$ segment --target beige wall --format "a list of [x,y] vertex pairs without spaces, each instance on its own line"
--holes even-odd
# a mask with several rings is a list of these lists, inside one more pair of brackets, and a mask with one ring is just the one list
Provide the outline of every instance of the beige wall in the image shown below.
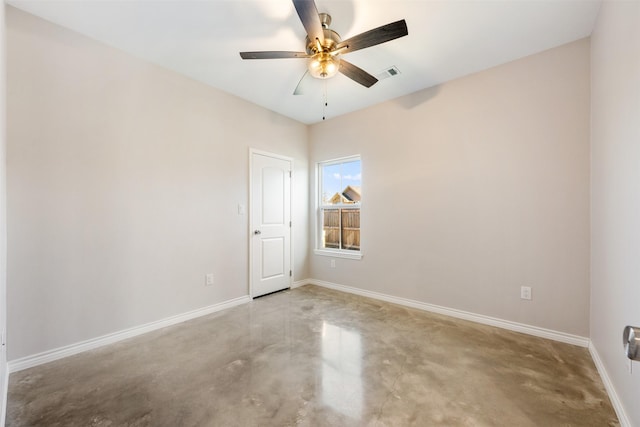
[[[294,214],[296,257],[294,263],[295,279],[307,278],[308,216],[308,162],[307,127],[301,124],[224,93],[155,66],[9,7],[7,13],[8,63],[8,238],[9,356],[11,360],[132,327],[248,294],[248,215],[238,215],[237,204],[248,204],[249,146],[295,158]],[[216,285],[204,287],[204,274],[213,271]]]
[[[6,331],[6,236],[6,77],[6,49],[5,12],[4,3],[0,7],[0,332],[4,338]],[[0,347],[0,385],[4,384],[6,372],[6,346],[2,345],[4,342],[3,340]],[[5,394],[6,390],[1,385],[0,401],[0,425],[4,425],[4,416]]]
[[[336,259],[336,268],[330,268],[330,258],[312,255],[310,273],[312,278],[588,337],[589,333],[589,41],[585,39],[370,108],[310,126],[310,163],[361,153],[363,165],[362,260]],[[533,287],[533,301],[520,300],[520,286]],[[395,84],[391,78],[378,84]]]
[[621,341],[624,325],[640,326],[640,73],[640,2],[603,2],[592,38],[592,147],[591,151],[592,171],[591,185],[592,189],[592,249],[591,266],[592,270],[591,338],[629,418],[630,425],[640,425],[640,365],[636,362],[633,374],[628,373],[629,360],[625,358]]

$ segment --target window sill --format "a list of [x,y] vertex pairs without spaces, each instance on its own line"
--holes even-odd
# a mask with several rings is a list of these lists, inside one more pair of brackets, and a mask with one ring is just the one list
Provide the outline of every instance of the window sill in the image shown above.
[[343,250],[342,251],[338,250],[320,249],[315,249],[314,251],[315,255],[326,256],[337,258],[353,259],[357,260],[361,260],[363,256],[361,252],[357,252],[351,251],[347,252]]

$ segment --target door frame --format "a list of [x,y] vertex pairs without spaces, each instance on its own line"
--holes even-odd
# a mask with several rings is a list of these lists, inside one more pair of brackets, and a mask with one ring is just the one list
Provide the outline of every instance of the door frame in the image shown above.
[[[253,219],[253,190],[252,190],[254,178],[253,173],[253,159],[254,155],[260,155],[290,162],[291,167],[289,209],[291,218],[293,217],[293,208],[294,203],[293,186],[295,176],[294,169],[294,158],[249,147],[249,180],[248,223],[248,230],[247,237],[249,249],[248,269],[249,283],[249,297],[254,299],[253,292],[253,232],[254,228]],[[294,236],[293,219],[291,219],[292,224],[290,228],[290,268],[292,273],[289,279],[289,288],[292,287],[295,274],[294,263]]]

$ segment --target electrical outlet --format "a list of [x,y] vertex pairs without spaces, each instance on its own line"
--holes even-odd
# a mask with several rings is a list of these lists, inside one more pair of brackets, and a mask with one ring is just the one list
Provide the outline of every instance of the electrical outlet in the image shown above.
[[521,289],[521,294],[520,298],[526,300],[531,300],[532,298],[532,292],[531,287],[526,286],[522,286]]
[[212,286],[214,283],[214,277],[213,273],[207,273],[205,277],[205,286]]
[[331,259],[330,264],[331,268],[335,268],[336,266],[336,264],[335,259]]

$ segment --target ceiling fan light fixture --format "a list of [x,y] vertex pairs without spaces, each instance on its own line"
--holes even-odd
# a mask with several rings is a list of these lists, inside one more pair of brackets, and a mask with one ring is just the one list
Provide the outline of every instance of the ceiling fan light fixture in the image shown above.
[[314,78],[323,79],[331,78],[338,73],[340,66],[340,60],[337,56],[333,56],[326,52],[319,52],[312,56],[309,62],[308,67],[309,72]]
[[[374,85],[379,80],[364,70],[347,61],[341,61],[339,56],[394,40],[408,35],[407,22],[403,19],[361,33],[346,40],[342,40],[339,34],[329,28],[332,20],[330,15],[326,13],[319,13],[314,0],[292,0],[295,9],[306,32],[304,52],[280,51],[240,52],[241,59],[268,59],[291,58],[304,58],[308,60],[307,65],[308,71],[303,75],[303,79],[308,74],[317,79],[328,79],[340,73],[357,83],[367,88]],[[294,96],[303,93],[299,89],[302,79],[294,91]]]

